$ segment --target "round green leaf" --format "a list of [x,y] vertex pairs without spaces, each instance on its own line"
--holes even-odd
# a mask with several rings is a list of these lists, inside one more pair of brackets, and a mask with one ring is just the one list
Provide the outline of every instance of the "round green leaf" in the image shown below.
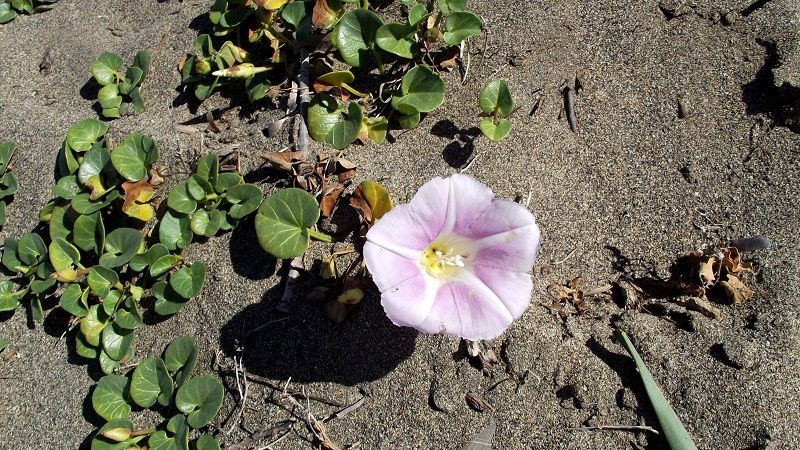
[[512,126],[511,122],[506,119],[501,119],[496,124],[492,118],[486,118],[480,121],[479,126],[480,129],[485,136],[492,141],[499,141],[506,138],[510,132]]
[[191,214],[190,221],[190,226],[193,232],[196,234],[205,236],[207,231],[210,220],[209,212],[204,209],[200,209]]
[[106,375],[100,379],[92,395],[92,404],[96,413],[108,421],[119,419],[126,418],[130,415],[131,409],[130,405],[125,401],[125,391],[128,381],[127,377],[120,375]]
[[287,259],[302,255],[308,247],[309,237],[308,228],[314,226],[319,218],[320,212],[319,205],[312,195],[300,188],[291,188],[281,190],[270,196],[264,201],[259,209],[255,219],[256,232],[259,243],[267,252],[281,259]]
[[510,90],[508,84],[505,80],[494,80],[485,87],[480,96],[479,101],[480,109],[486,114],[491,115],[495,115],[499,117],[507,117],[513,111],[514,105]]
[[181,182],[170,189],[167,199],[167,204],[169,208],[176,212],[184,214],[192,214],[197,207],[197,200],[190,194],[188,184],[187,182]]
[[82,184],[86,185],[92,177],[98,176],[105,171],[107,171],[111,162],[111,156],[108,150],[103,146],[96,146],[87,152],[80,164],[78,172],[78,178]]
[[97,359],[99,355],[99,351],[98,347],[92,345],[87,342],[85,336],[79,332],[76,336],[75,346],[76,352],[79,356],[89,359],[93,360]]
[[70,200],[84,189],[78,182],[76,176],[73,174],[61,177],[52,189],[53,194],[63,199]]
[[21,262],[29,266],[35,265],[44,260],[48,250],[47,247],[41,237],[35,233],[26,233],[19,241],[17,245],[17,255]]
[[416,127],[421,121],[421,116],[419,112],[414,112],[409,114],[403,115],[398,118],[399,125],[404,129],[412,129]]
[[119,70],[123,63],[123,60],[121,56],[117,54],[109,52],[105,52],[92,63],[91,68],[91,72],[98,83],[104,86],[114,84],[117,80],[119,74]]
[[233,187],[243,183],[243,179],[241,175],[237,172],[227,172],[218,174],[218,175],[214,183],[214,189],[219,195],[225,192],[229,189]]
[[135,255],[129,263],[129,267],[136,272],[140,272],[153,264],[160,258],[169,254],[169,251],[164,244],[157,243],[150,247],[146,252]]
[[108,295],[111,288],[119,282],[119,278],[117,272],[103,266],[97,265],[90,269],[87,277],[87,281],[92,292],[94,294],[100,298],[104,298]]
[[417,4],[410,8],[408,15],[408,19],[409,25],[416,27],[421,21],[427,18],[430,13],[425,5],[421,4]]
[[341,102],[329,94],[325,93],[318,93],[314,97],[308,108],[308,125],[311,136],[317,141],[327,143],[337,149],[343,149],[356,140],[360,131],[363,114],[361,106],[354,102],[349,102],[346,113]]
[[389,23],[382,26],[376,31],[376,43],[382,49],[388,52],[404,58],[413,59],[416,49],[416,43],[414,39],[416,28],[406,24],[398,23]]
[[82,318],[88,314],[88,310],[87,297],[84,293],[84,289],[78,284],[69,284],[62,294],[59,300],[60,307],[74,316]]
[[89,193],[83,193],[79,194],[74,197],[71,203],[72,209],[73,209],[80,214],[87,215],[99,211],[109,205],[121,195],[118,190],[111,190],[103,199],[92,200]]
[[189,300],[180,295],[165,281],[160,281],[153,285],[152,290],[153,295],[156,299],[154,306],[154,311],[161,316],[170,316],[181,310]]
[[178,294],[187,299],[194,297],[201,291],[205,281],[206,273],[206,265],[201,261],[196,261],[191,266],[182,268],[170,276],[170,285]]
[[122,143],[114,148],[111,152],[112,163],[116,170],[125,178],[130,181],[138,181],[147,177],[150,166],[159,158],[159,152],[157,146],[150,137],[136,133],[127,136]]
[[163,244],[170,250],[182,249],[191,243],[193,236],[188,217],[167,211],[160,222],[159,227],[159,241]]
[[15,286],[13,282],[9,280],[0,281],[0,312],[13,311],[17,309],[20,303],[20,299],[27,293],[27,290],[14,291]]
[[209,424],[216,415],[222,403],[224,392],[223,387],[219,380],[214,377],[207,375],[203,375],[194,378],[188,381],[181,386],[176,394],[175,403],[179,410],[188,415],[188,424],[194,428],[200,428]]
[[448,16],[445,26],[445,32],[443,36],[444,42],[449,45],[459,45],[464,39],[481,33],[483,25],[480,19],[474,13],[463,11],[455,12]]
[[0,24],[4,24],[9,22],[15,18],[16,18],[17,14],[15,11],[11,9],[11,5],[8,3],[0,3]]
[[438,5],[443,14],[450,14],[455,12],[464,11],[466,8],[468,0],[438,0]]
[[76,219],[73,228],[73,238],[76,246],[85,251],[93,251],[98,255],[102,254],[105,241],[105,229],[101,213],[96,212],[91,214],[81,215]]
[[416,112],[423,113],[432,111],[443,103],[445,86],[442,78],[428,67],[429,66],[421,65],[413,68],[406,73],[402,79],[400,94],[392,97],[392,107],[402,113],[408,115],[414,114]]
[[144,238],[141,232],[135,229],[129,228],[118,228],[107,235],[105,242],[105,248],[106,252],[101,256],[99,261],[102,266],[110,268],[120,267],[130,261],[142,248]]
[[157,402],[164,406],[169,406],[173,392],[173,382],[162,359],[158,357],[147,357],[139,363],[134,371],[131,379],[130,394],[135,403],[144,408],[149,408]]
[[103,349],[110,358],[116,361],[122,361],[130,350],[134,335],[132,331],[118,327],[113,324],[110,326],[105,327],[102,333],[102,341]]
[[341,87],[345,84],[353,82],[355,78],[352,72],[346,70],[342,71],[334,71],[326,73],[318,77],[315,82],[321,84],[331,86]]
[[99,90],[98,95],[98,101],[102,109],[107,109],[118,108],[121,104],[123,100],[119,94],[120,92],[119,87],[115,84],[111,84],[105,86]]
[[235,219],[240,219],[257,210],[262,201],[262,192],[258,187],[252,184],[239,184],[228,189],[225,200],[233,205],[230,209],[230,215]]
[[[213,189],[211,183],[194,173],[186,182],[186,189],[190,197],[197,202],[203,201],[206,197],[206,195],[213,193]],[[184,212],[183,210],[178,212]]]
[[214,184],[217,178],[219,169],[219,156],[215,153],[209,153],[200,159],[197,164],[196,174],[202,178]]
[[139,327],[143,324],[143,320],[138,308],[136,301],[133,297],[127,297],[124,303],[117,311],[115,317],[114,324],[122,328],[129,330],[133,330]]
[[332,42],[339,50],[343,60],[348,64],[355,67],[365,67],[370,58],[370,54],[375,44],[376,31],[384,24],[378,15],[366,9],[354,9],[344,14],[334,28],[333,32],[334,38]]
[[87,344],[97,347],[100,345],[100,336],[103,329],[108,325],[108,319],[104,311],[100,310],[100,305],[92,305],[88,310],[86,316],[81,319],[80,325],[80,329],[84,337]]
[[194,446],[196,450],[221,450],[220,445],[216,438],[210,435],[205,434],[207,435],[203,435],[195,441]]
[[67,134],[66,140],[69,147],[73,150],[80,152],[84,152],[89,150],[108,132],[108,126],[102,121],[95,119],[85,119],[69,128]]
[[56,236],[49,246],[49,256],[51,264],[56,272],[72,268],[80,262],[80,253],[77,248],[62,238]]
[[175,374],[176,385],[181,386],[188,378],[195,366],[198,352],[198,348],[195,339],[191,336],[181,336],[174,339],[167,347],[164,354],[164,360],[168,371]]
[[148,440],[148,446],[150,450],[188,450],[188,442],[189,428],[186,416],[179,414],[170,419],[167,425],[167,431],[161,430],[157,431],[151,435]]
[[150,275],[153,277],[157,277],[164,273],[168,271],[179,264],[183,259],[181,256],[168,254],[163,256],[158,259],[151,265],[150,270]]

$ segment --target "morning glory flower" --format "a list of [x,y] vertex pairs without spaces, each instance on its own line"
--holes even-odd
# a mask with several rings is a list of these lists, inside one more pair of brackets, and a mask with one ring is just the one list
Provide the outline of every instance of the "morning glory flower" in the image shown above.
[[397,206],[382,217],[367,233],[364,255],[367,266],[381,292],[381,302],[388,316],[396,325],[412,327],[427,333],[453,335],[472,340],[489,339],[499,336],[529,305],[532,289],[531,272],[539,246],[540,232],[533,216],[526,208],[514,202],[495,198],[491,190],[470,176],[458,174],[445,178],[436,178],[423,185],[408,204]]

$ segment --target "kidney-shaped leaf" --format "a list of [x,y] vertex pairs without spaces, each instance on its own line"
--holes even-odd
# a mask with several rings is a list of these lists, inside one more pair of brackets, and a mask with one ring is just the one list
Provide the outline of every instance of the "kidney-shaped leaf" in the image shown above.
[[144,238],[141,232],[135,229],[129,228],[118,228],[107,235],[105,242],[105,248],[106,252],[101,256],[99,261],[102,266],[109,268],[114,268],[119,267],[127,263],[141,250]]
[[96,142],[97,142],[108,132],[108,126],[102,121],[95,119],[86,119],[77,123],[68,129],[66,140],[70,148],[75,151],[84,152],[90,150]]
[[378,15],[366,9],[355,9],[345,13],[334,28],[332,42],[339,50],[343,60],[348,64],[355,67],[365,67],[370,58],[370,53],[374,47],[377,30],[384,24]]
[[182,268],[170,276],[170,285],[178,294],[187,299],[194,297],[201,291],[205,281],[206,271],[206,265],[201,261],[196,261],[191,266]]
[[127,377],[120,375],[106,375],[100,379],[92,395],[92,404],[96,413],[108,421],[126,418],[130,415],[131,408],[125,399],[125,391],[128,381]]
[[256,234],[260,245],[269,253],[281,259],[287,259],[302,255],[307,250],[309,239],[309,233],[308,228],[316,224],[320,214],[319,204],[310,193],[298,188],[291,188],[281,190],[270,196],[264,201],[259,209],[255,219]]
[[169,406],[173,392],[173,382],[162,359],[158,357],[148,357],[141,361],[137,366],[133,373],[131,380],[130,394],[132,399],[140,406],[144,408],[149,408],[157,402],[164,406]]
[[188,444],[189,428],[186,416],[181,414],[177,414],[170,419],[167,425],[167,431],[159,430],[152,434],[148,440],[148,446],[150,450],[189,450]]
[[505,80],[494,80],[485,87],[480,96],[479,101],[480,108],[485,114],[492,115],[496,115],[499,117],[507,117],[513,110],[514,104],[508,84]]
[[79,284],[69,284],[62,294],[59,300],[59,305],[66,311],[74,316],[82,318],[86,316],[88,312],[87,296],[83,294],[86,292]]
[[159,152],[157,146],[150,137],[138,133],[134,133],[126,137],[122,143],[114,148],[111,153],[112,164],[119,173],[125,178],[130,181],[138,181],[147,177],[149,168],[159,158]]
[[312,137],[317,141],[327,143],[337,149],[343,149],[356,140],[361,128],[363,113],[361,106],[354,102],[350,102],[346,112],[340,101],[325,92],[315,95],[309,107],[308,114],[309,130]]
[[190,336],[181,336],[174,339],[167,347],[164,354],[164,360],[168,371],[175,374],[175,381],[178,386],[182,385],[188,378],[195,366],[198,352],[198,348],[194,337]]
[[73,228],[73,237],[75,245],[86,252],[93,250],[98,255],[102,254],[105,240],[105,230],[101,212],[96,212],[88,215],[80,215],[75,221]]
[[221,448],[219,443],[217,439],[210,435],[206,434],[201,436],[195,441],[194,445],[196,450],[220,450]]
[[193,233],[190,226],[189,218],[180,214],[167,211],[162,218],[159,224],[159,241],[163,244],[170,250],[181,249],[190,244],[193,238]]
[[252,184],[239,184],[228,189],[226,195],[225,200],[232,204],[230,211],[230,215],[235,219],[240,219],[257,210],[262,201],[262,192],[258,187]]
[[389,23],[382,26],[376,31],[376,43],[383,50],[401,57],[409,59],[413,58],[416,50],[416,43],[414,39],[415,27],[401,23]]
[[402,79],[400,94],[392,97],[392,107],[402,113],[409,115],[413,114],[417,112],[421,113],[430,112],[442,104],[444,100],[445,85],[443,79],[437,74],[431,70],[428,66],[422,65],[415,67],[407,72]]
[[188,415],[188,424],[194,428],[200,428],[209,424],[216,415],[222,403],[224,391],[223,387],[219,380],[212,376],[204,375],[192,379],[183,384],[179,389],[176,395],[175,403],[179,410]]
[[119,282],[119,278],[117,272],[103,266],[98,265],[92,267],[89,271],[87,278],[88,283],[91,290],[94,294],[100,298],[106,297],[109,293],[111,288]]
[[464,11],[460,11],[449,15],[446,21],[443,37],[444,42],[449,45],[459,45],[464,39],[481,33],[483,25],[480,19],[473,13]]
[[123,60],[121,56],[117,54],[109,52],[105,52],[92,63],[91,67],[91,71],[96,81],[103,86],[110,85],[116,82],[119,74],[119,70],[123,63]]
[[188,182],[180,182],[168,191],[167,204],[169,208],[179,213],[186,214],[191,214],[197,207],[197,201],[190,193]]
[[152,286],[151,290],[156,300],[154,304],[154,311],[161,316],[171,316],[179,311],[188,303],[189,299],[183,297],[174,290],[168,282],[164,281],[160,281]]
[[450,14],[456,12],[465,10],[468,2],[468,0],[438,0],[438,5],[443,14]]
[[492,141],[499,141],[506,138],[510,132],[512,125],[510,121],[506,119],[500,119],[497,123],[491,118],[485,118],[480,121],[479,126],[480,130],[486,137]]
[[104,328],[102,334],[102,343],[104,352],[112,359],[116,361],[122,361],[128,353],[129,353],[134,335],[132,331],[127,329],[117,327],[114,323]]

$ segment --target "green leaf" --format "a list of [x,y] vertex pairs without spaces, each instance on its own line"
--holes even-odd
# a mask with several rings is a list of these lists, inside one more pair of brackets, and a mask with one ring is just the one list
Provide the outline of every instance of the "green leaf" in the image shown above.
[[167,211],[163,217],[159,225],[159,241],[163,244],[170,250],[182,249],[191,243],[193,236],[188,217],[175,213],[174,215],[171,211]]
[[0,186],[4,186],[0,191],[0,198],[4,198],[12,195],[16,193],[18,189],[18,184],[16,176],[10,172],[5,172],[0,179]]
[[158,259],[169,254],[169,251],[165,245],[158,243],[150,247],[145,253],[141,253],[134,256],[129,263],[129,267],[136,272],[140,272],[149,266],[153,265]]
[[133,89],[138,86],[141,81],[143,76],[143,72],[139,67],[132,66],[127,69],[125,76],[125,80],[119,85],[120,92],[126,95],[130,95]]
[[343,60],[348,64],[355,67],[365,67],[370,59],[371,52],[375,44],[376,32],[384,24],[379,16],[371,11],[364,9],[355,9],[345,13],[334,28],[333,33],[335,39],[331,41],[339,50]]
[[72,230],[74,228],[75,216],[82,217],[67,207],[57,206],[53,206],[49,222],[49,233],[51,240],[53,240],[59,237],[66,240],[71,240]]
[[119,361],[113,359],[103,350],[99,348],[98,362],[100,366],[102,372],[106,374],[112,374],[118,371],[122,364],[123,364],[131,359],[133,354],[133,350],[130,346],[128,353]]
[[443,35],[444,42],[449,45],[459,45],[465,39],[469,37],[481,34],[483,25],[480,19],[474,13],[463,11],[455,12],[448,16],[445,26],[445,31]]
[[468,0],[437,0],[438,5],[440,9],[444,14],[448,15],[455,12],[464,11],[466,8]]
[[0,3],[0,24],[4,24],[9,22],[17,17],[17,13],[11,9],[11,5],[8,3]]
[[152,290],[153,295],[156,299],[154,306],[154,311],[161,316],[170,316],[176,313],[182,309],[190,299],[183,297],[174,290],[170,284],[164,281],[160,281],[153,285]]
[[312,195],[300,188],[291,188],[281,190],[270,196],[264,201],[259,209],[255,219],[256,234],[260,245],[269,253],[281,259],[293,258],[301,255],[306,251],[309,241],[309,227],[314,226],[319,218],[320,212],[319,205]]
[[359,186],[360,196],[366,201],[370,208],[373,223],[381,218],[394,207],[388,191],[385,187],[376,181],[370,180],[364,180]]
[[27,289],[16,291],[14,291],[15,286],[13,282],[9,280],[0,281],[0,312],[14,311],[19,307],[21,298],[27,293]]
[[262,192],[258,187],[252,184],[239,184],[228,189],[225,200],[233,206],[230,209],[230,215],[235,219],[240,219],[257,210],[262,201]]
[[443,79],[437,74],[431,70],[428,66],[421,65],[413,68],[406,73],[402,79],[400,94],[392,97],[392,107],[403,114],[410,115],[417,112],[421,113],[430,112],[442,104],[444,100],[444,91],[445,87]]
[[142,50],[144,51],[140,51],[135,55],[132,66],[139,68],[142,72],[142,74],[140,82],[143,82],[149,74],[151,65],[152,57],[150,52]]
[[85,154],[78,171],[78,180],[86,186],[93,177],[98,177],[105,172],[108,172],[110,168],[111,156],[108,150],[103,146],[95,146]]
[[[214,192],[213,188],[210,182],[195,173],[186,181],[186,190],[192,199],[198,202],[205,200],[206,196]],[[177,212],[183,212],[182,210]]]
[[196,174],[202,178],[208,181],[213,185],[216,181],[219,171],[219,156],[215,153],[210,153],[200,158],[197,164]]
[[189,428],[186,416],[179,414],[171,418],[167,425],[167,430],[170,434],[163,430],[159,430],[149,436],[148,443],[149,450],[188,450],[188,440]]
[[245,80],[245,89],[247,90],[249,102],[253,103],[266,97],[267,94],[272,85],[268,79],[266,73],[259,73]]
[[416,127],[421,121],[421,116],[419,112],[416,111],[411,113],[404,115],[398,118],[399,125],[404,129],[412,129]]
[[35,265],[42,261],[47,254],[47,246],[39,235],[35,233],[26,233],[19,241],[17,245],[17,254],[20,260],[25,264],[29,266]]
[[56,272],[72,267],[80,262],[80,253],[77,248],[62,238],[57,237],[50,243],[49,250],[49,257],[52,265]]
[[226,172],[218,174],[218,175],[214,184],[214,191],[219,194],[221,194],[225,192],[229,189],[235,186],[239,185],[243,183],[243,179],[241,175],[237,172]]
[[430,13],[427,8],[424,4],[418,4],[409,9],[408,19],[409,25],[416,27],[424,20],[427,18]]
[[87,281],[92,293],[100,298],[105,298],[109,293],[111,288],[115,286],[119,281],[119,277],[116,271],[115,271],[103,266],[97,265],[90,269],[87,277]]
[[162,359],[158,357],[147,357],[139,363],[134,371],[131,379],[130,394],[134,402],[141,407],[145,408],[149,408],[157,402],[163,406],[169,406],[173,393],[173,382]]
[[646,366],[635,348],[624,331],[617,329],[613,333],[633,359],[642,380],[644,387],[669,446],[673,450],[696,450],[696,447],[691,437],[670,405],[658,387],[650,372]]
[[52,189],[53,194],[59,197],[70,201],[74,196],[82,191],[82,186],[78,183],[75,175],[68,175],[59,179]]
[[174,339],[167,347],[164,354],[164,361],[168,371],[174,374],[177,387],[181,386],[188,378],[195,366],[198,352],[197,344],[193,336],[181,336]]
[[77,354],[82,357],[93,360],[97,359],[99,355],[99,350],[97,346],[93,346],[88,343],[84,335],[79,333],[75,335],[76,343],[75,348]]
[[100,379],[92,395],[92,404],[96,413],[108,421],[119,419],[126,418],[130,415],[131,409],[130,405],[125,401],[125,392],[128,380],[127,377],[120,375],[106,375]]
[[123,60],[121,56],[117,54],[109,52],[105,52],[92,63],[91,67],[91,71],[96,81],[100,84],[104,86],[113,84],[117,81],[117,77],[120,76],[119,70],[123,63]]
[[116,361],[121,361],[129,353],[134,335],[132,330],[124,329],[113,324],[104,328],[102,334],[102,343],[104,352],[112,359]]
[[97,212],[109,205],[120,196],[119,191],[113,190],[108,193],[105,197],[97,200],[92,200],[89,193],[83,193],[79,194],[74,197],[71,203],[73,209],[80,214],[87,215]]
[[168,254],[161,257],[153,263],[150,269],[150,275],[153,277],[157,277],[164,273],[168,271],[179,264],[183,259],[181,256]]
[[69,284],[62,294],[59,301],[61,308],[72,315],[80,318],[85,317],[88,313],[87,295],[84,295],[84,289],[78,284]]
[[365,128],[366,130],[367,137],[374,142],[379,144],[384,143],[388,129],[388,119],[383,116],[378,116],[369,118],[365,117],[362,120],[362,134]]
[[[198,235],[207,236],[207,232],[209,227],[210,217],[209,212],[204,209],[200,209],[191,214],[190,221],[190,226],[193,232]],[[214,234],[208,233],[209,237]]]
[[201,436],[195,441],[194,446],[196,450],[221,450],[220,445],[216,438],[210,435],[206,434]]
[[416,52],[416,42],[414,38],[416,28],[406,24],[398,23],[389,23],[382,26],[376,31],[376,43],[382,49],[388,52],[407,59],[412,59]]
[[346,113],[341,102],[329,94],[325,93],[318,93],[313,97],[308,110],[308,125],[311,136],[317,141],[327,143],[337,149],[343,149],[356,140],[360,131],[363,114],[361,106],[354,102],[349,102]]
[[506,138],[510,132],[512,125],[510,121],[506,119],[500,119],[497,123],[491,118],[485,118],[480,121],[479,126],[480,130],[486,137],[492,141],[499,141]]
[[167,204],[169,208],[176,212],[184,214],[191,214],[197,207],[197,202],[190,193],[189,190],[188,182],[181,182],[176,185],[169,191],[167,199]]
[[201,261],[196,261],[191,266],[182,268],[170,276],[170,286],[181,296],[187,299],[190,299],[195,296],[201,291],[205,281],[206,273],[206,265]]
[[129,181],[138,181],[147,177],[150,167],[159,157],[159,151],[156,145],[150,137],[138,133],[134,133],[126,137],[121,144],[115,147],[111,152],[112,163],[115,169],[125,178]]
[[6,171],[16,149],[16,143],[9,141],[5,142],[0,142],[0,173],[4,173]]
[[204,375],[193,378],[181,386],[176,394],[175,403],[179,410],[188,415],[188,424],[192,427],[197,429],[207,425],[213,420],[220,408],[222,403],[224,392],[223,386],[214,376]]
[[86,119],[77,123],[68,129],[66,140],[69,147],[73,150],[80,152],[84,152],[89,150],[108,132],[108,126],[100,120],[94,119]]
[[495,115],[499,117],[506,117],[512,113],[514,107],[513,99],[508,84],[505,80],[494,80],[485,87],[480,96],[479,101],[480,108],[486,115]]
[[130,228],[119,228],[108,234],[105,243],[105,248],[106,252],[99,258],[100,265],[110,268],[120,267],[130,261],[142,248],[144,237],[140,231]]
[[115,325],[128,330],[133,330],[139,327],[143,324],[143,319],[138,309],[136,300],[132,297],[127,297],[123,305],[117,310],[114,322]]
[[121,105],[123,98],[119,95],[120,91],[118,86],[114,84],[110,84],[100,89],[98,93],[98,101],[102,109],[110,109],[117,108]]
[[101,213],[99,211],[91,214],[81,215],[74,221],[73,230],[74,242],[76,246],[85,251],[94,251],[97,255],[101,255],[103,251],[105,240],[105,229]]
[[18,241],[11,238],[5,238],[3,246],[2,264],[11,272],[25,272],[27,269],[19,259],[18,254]]

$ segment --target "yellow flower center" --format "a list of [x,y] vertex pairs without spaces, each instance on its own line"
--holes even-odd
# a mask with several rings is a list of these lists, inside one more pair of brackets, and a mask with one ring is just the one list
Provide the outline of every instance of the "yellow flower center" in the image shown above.
[[455,275],[459,270],[464,269],[467,265],[470,252],[464,251],[470,247],[462,238],[451,237],[446,239],[438,238],[425,249],[422,254],[420,260],[421,264],[430,275],[436,278],[440,278]]

